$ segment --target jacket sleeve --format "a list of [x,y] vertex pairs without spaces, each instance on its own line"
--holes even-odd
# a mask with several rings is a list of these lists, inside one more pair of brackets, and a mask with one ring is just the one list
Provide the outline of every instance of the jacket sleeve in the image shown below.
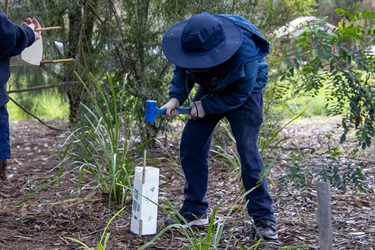
[[246,64],[244,69],[245,71],[245,77],[241,78],[227,86],[225,90],[219,93],[213,93],[203,96],[201,100],[203,108],[206,114],[219,114],[237,108],[242,105],[253,91],[257,79],[258,71],[258,62],[257,60],[251,61]]
[[193,88],[194,84],[190,77],[188,77],[187,73],[183,68],[177,67],[176,67],[173,73],[173,76],[170,84],[169,97],[171,98],[175,98],[179,100],[179,104],[182,105],[185,101],[190,93],[191,89]]
[[0,37],[1,35],[0,44],[0,58],[14,56],[19,54],[27,47],[33,44],[35,37],[34,31],[30,27],[17,25],[10,21],[6,15],[0,10]]
[[261,91],[265,86],[268,81],[268,65],[265,59],[264,58],[258,61],[258,63],[259,63],[257,79],[255,84],[254,91],[257,92]]

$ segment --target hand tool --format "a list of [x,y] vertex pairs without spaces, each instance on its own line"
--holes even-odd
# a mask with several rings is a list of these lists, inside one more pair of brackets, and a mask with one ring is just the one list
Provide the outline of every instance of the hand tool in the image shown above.
[[[157,102],[153,100],[146,100],[146,104],[145,121],[149,123],[152,123],[156,121],[156,116],[159,114],[164,114],[166,113],[166,109],[164,108],[157,108]],[[176,108],[179,114],[189,114],[191,109],[189,108]]]

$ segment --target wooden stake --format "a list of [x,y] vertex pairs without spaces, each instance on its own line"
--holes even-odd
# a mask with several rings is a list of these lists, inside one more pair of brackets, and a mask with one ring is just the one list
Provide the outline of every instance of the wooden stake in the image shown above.
[[329,182],[318,182],[317,185],[317,190],[318,212],[318,220],[319,230],[320,246],[319,250],[332,250],[332,244],[333,240],[332,231],[332,222],[331,205],[330,186]]
[[5,3],[5,13],[8,17],[9,12],[8,14],[9,10],[9,0],[6,0]]
[[144,220],[140,219],[139,224],[139,234],[142,235],[143,235],[143,230],[142,232],[143,226],[143,221]]
[[146,166],[146,162],[147,152],[148,151],[144,150],[144,155],[143,166],[144,170]]
[[51,27],[47,27],[37,28],[33,30],[35,31],[46,31],[53,30],[62,29],[62,26],[53,26]]
[[72,62],[76,59],[72,58],[66,58],[68,59],[64,59],[48,60],[44,60],[40,62],[40,64],[44,64],[57,63]]
[[146,183],[145,182],[146,165],[146,162],[147,152],[148,151],[144,150],[144,156],[143,167],[142,180],[142,184]]

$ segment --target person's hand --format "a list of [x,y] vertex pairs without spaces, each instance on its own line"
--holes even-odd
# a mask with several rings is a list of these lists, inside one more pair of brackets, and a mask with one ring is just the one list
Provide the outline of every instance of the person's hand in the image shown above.
[[178,99],[174,98],[171,98],[168,103],[167,103],[160,108],[166,108],[166,115],[165,113],[164,117],[170,118],[174,117],[178,115],[178,111],[175,109],[179,107],[179,103]]
[[23,24],[23,25],[27,25],[28,26],[34,31],[35,37],[35,41],[39,39],[40,39],[41,35],[41,31],[35,31],[35,29],[41,28],[41,26],[39,22],[36,18],[27,18],[25,23],[24,21]]
[[189,107],[191,108],[191,111],[188,117],[189,119],[194,118],[203,118],[205,116],[205,112],[201,103],[201,101],[198,101],[190,103]]

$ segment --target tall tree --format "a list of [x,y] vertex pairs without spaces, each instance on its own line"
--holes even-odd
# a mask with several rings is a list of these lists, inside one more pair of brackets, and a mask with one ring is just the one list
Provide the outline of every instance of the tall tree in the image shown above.
[[[171,0],[164,1],[154,0],[82,0],[78,1],[70,0],[30,0],[18,5],[12,5],[12,13],[17,14],[19,19],[28,14],[39,17],[44,26],[63,25],[63,30],[56,32],[45,33],[45,55],[51,58],[58,57],[75,58],[74,63],[59,65],[45,65],[40,68],[41,72],[37,77],[44,76],[43,81],[50,83],[66,82],[71,84],[61,90],[68,99],[70,104],[70,120],[75,121],[80,118],[77,112],[78,104],[82,101],[87,102],[86,95],[77,81],[76,73],[87,83],[91,82],[90,72],[98,80],[104,82],[106,75],[110,75],[120,85],[126,75],[127,86],[126,93],[120,93],[122,98],[138,100],[137,113],[137,121],[142,122],[143,118],[145,100],[154,99],[161,103],[166,102],[172,66],[164,57],[161,48],[161,38],[166,29],[176,22],[183,20],[197,13],[208,11],[214,14],[219,13],[237,14],[242,15],[250,20],[261,29],[266,36],[277,27],[292,19],[302,13],[307,14],[314,2],[313,0],[296,0],[292,2],[285,0],[274,1],[244,0],[226,0],[217,5],[217,0],[191,0],[187,1]],[[143,135],[151,136],[161,129],[165,128],[165,122],[145,126],[138,126],[146,131]],[[25,74],[17,74],[21,77],[28,78],[27,84],[33,82],[37,85],[38,80],[31,81],[30,76]],[[56,42],[62,43],[62,47],[58,48],[54,46]],[[274,39],[271,34],[270,40]]]

